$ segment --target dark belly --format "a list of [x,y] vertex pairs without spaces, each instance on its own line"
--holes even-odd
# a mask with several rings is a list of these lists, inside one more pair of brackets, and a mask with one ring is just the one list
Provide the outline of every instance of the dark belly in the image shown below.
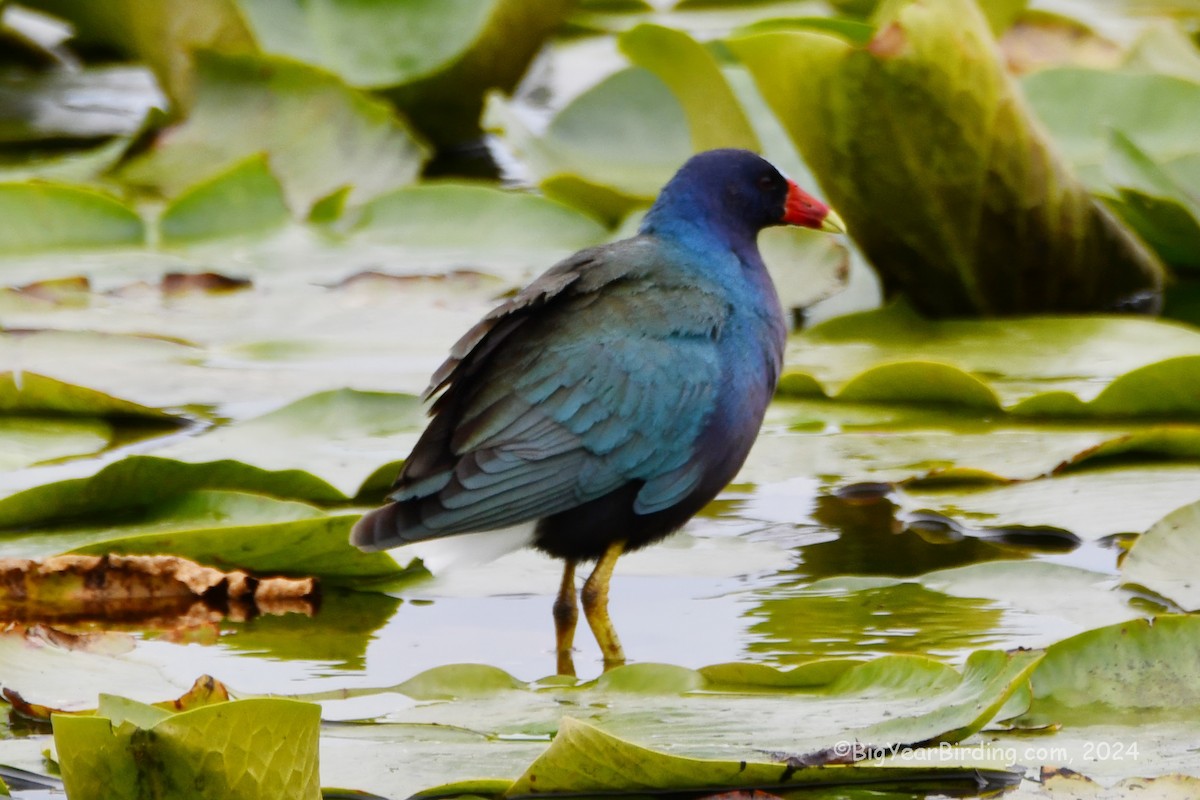
[[705,462],[706,468],[697,488],[675,505],[653,514],[637,514],[634,510],[635,499],[643,484],[640,480],[632,481],[605,496],[537,521],[533,546],[555,557],[579,560],[595,560],[614,542],[624,540],[626,552],[657,542],[681,527],[715,497],[733,478],[741,468],[757,435],[763,412],[759,412],[734,427],[721,418],[714,419],[700,437],[701,444],[694,457]]
[[574,560],[596,560],[615,541],[624,540],[626,552],[638,549],[662,539],[682,526],[719,492],[720,486],[703,495],[695,491],[678,504],[662,511],[646,515],[636,514],[633,510],[635,498],[642,485],[642,481],[635,481],[590,502],[539,520],[535,529],[534,547],[556,557]]

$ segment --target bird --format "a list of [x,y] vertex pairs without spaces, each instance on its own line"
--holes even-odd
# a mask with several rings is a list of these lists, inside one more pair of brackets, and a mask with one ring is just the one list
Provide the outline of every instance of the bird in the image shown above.
[[781,372],[787,328],[780,302],[757,245],[758,232],[771,225],[794,225],[836,233],[845,231],[838,215],[757,154],[739,149],[716,149],[693,155],[666,184],[632,237],[582,250],[556,264],[486,315],[455,344],[426,389],[430,420],[398,475],[386,505],[366,513],[352,528],[350,543],[368,552],[430,539],[534,523],[532,546],[564,561],[562,580],[553,608],[558,673],[574,676],[573,645],[578,613],[575,572],[580,562],[596,562],[580,593],[584,614],[602,653],[606,670],[626,661],[608,610],[608,586],[618,557],[658,541],[680,528],[731,481],[750,453]]

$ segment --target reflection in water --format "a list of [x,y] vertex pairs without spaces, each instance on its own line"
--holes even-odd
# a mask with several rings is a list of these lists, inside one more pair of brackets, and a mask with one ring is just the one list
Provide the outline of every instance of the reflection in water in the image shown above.
[[1012,550],[997,543],[964,536],[935,537],[909,527],[897,519],[897,506],[886,498],[870,494],[851,493],[846,496],[825,495],[819,498],[812,516],[822,526],[838,533],[838,538],[796,548],[797,565],[777,575],[777,582],[754,592],[760,600],[745,613],[751,620],[747,649],[756,659],[785,666],[825,657],[861,657],[877,653],[920,653],[934,656],[956,654],[993,643],[1002,612],[990,600],[954,598],[915,583],[881,586],[866,578],[844,581],[832,586],[808,588],[817,579],[850,576],[913,577],[932,571],[1017,556]]
[[915,653],[934,657],[955,655],[992,644],[1002,613],[991,601],[951,597],[912,583],[852,590],[848,587],[808,593],[776,588],[762,594],[764,599],[747,613],[754,620],[749,632],[754,638],[746,647],[758,660],[778,665],[792,665],[820,658],[839,657],[861,658],[875,654]]
[[259,616],[228,626],[228,634],[222,637],[222,644],[229,649],[269,655],[273,659],[327,662],[330,669],[356,671],[365,669],[368,644],[399,608],[401,600],[381,593],[328,590],[323,594],[319,610],[312,618],[297,613],[278,616]]
[[821,577],[851,575],[883,575],[899,577],[915,576],[931,571],[991,560],[1015,558],[1017,554],[997,543],[970,537],[949,537],[939,540],[909,527],[897,519],[897,506],[886,498],[864,498],[825,495],[818,498],[813,516],[821,525],[840,534],[837,539],[800,548],[801,563],[791,572],[797,577],[789,585]]

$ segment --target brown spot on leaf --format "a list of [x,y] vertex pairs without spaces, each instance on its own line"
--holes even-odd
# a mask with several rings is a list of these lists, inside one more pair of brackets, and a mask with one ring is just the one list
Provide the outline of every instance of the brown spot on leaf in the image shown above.
[[163,278],[161,287],[164,294],[180,294],[196,292],[204,292],[215,293],[235,291],[251,287],[252,283],[249,279],[232,277],[210,272],[201,273],[167,273]]
[[867,48],[870,53],[880,59],[889,59],[902,55],[907,45],[907,35],[898,22],[893,21],[874,36],[869,43]]
[[56,306],[85,306],[89,301],[91,293],[90,280],[85,276],[75,276],[35,282],[9,290],[17,296],[42,302]]

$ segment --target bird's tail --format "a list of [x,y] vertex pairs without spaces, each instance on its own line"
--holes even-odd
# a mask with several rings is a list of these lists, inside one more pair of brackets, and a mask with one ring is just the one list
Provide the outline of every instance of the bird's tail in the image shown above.
[[364,551],[378,551],[446,535],[445,533],[429,529],[423,524],[418,509],[418,502],[402,501],[392,503],[364,514],[353,527],[350,534],[350,543]]

